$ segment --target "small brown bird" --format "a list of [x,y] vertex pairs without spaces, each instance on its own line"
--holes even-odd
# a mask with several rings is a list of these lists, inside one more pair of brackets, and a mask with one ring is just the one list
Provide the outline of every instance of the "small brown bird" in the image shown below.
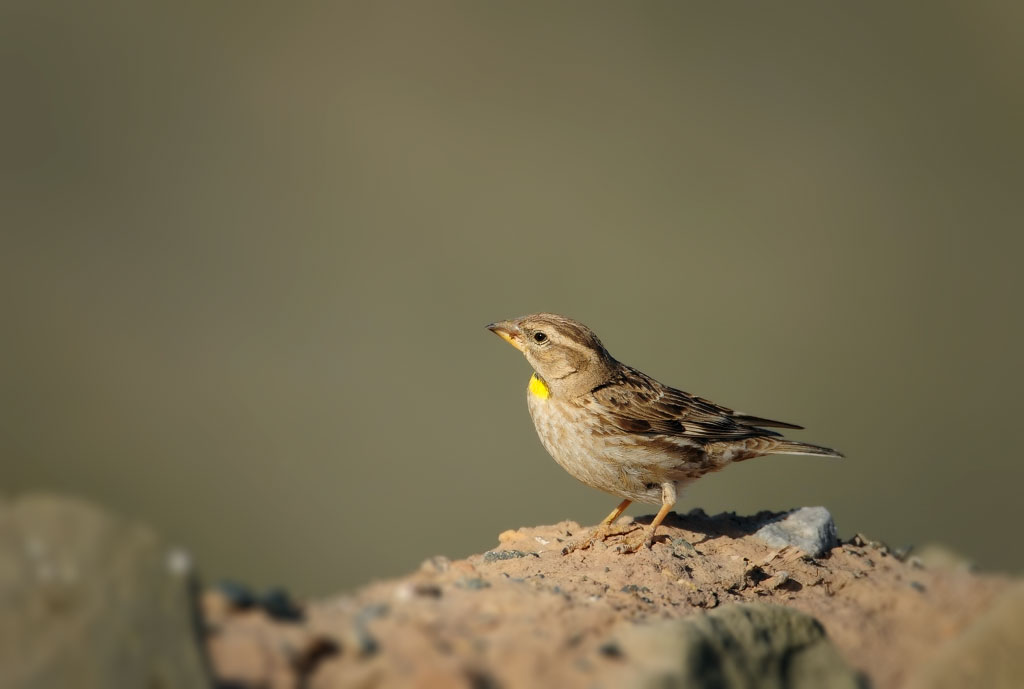
[[534,371],[528,385],[527,404],[542,444],[560,466],[583,483],[624,499],[586,540],[568,544],[562,553],[591,546],[595,541],[630,532],[615,530],[611,525],[633,501],[662,506],[652,522],[638,535],[625,539],[619,549],[631,553],[653,543],[655,530],[675,504],[679,489],[708,472],[719,471],[730,463],[770,454],[790,454],[842,457],[841,453],[829,448],[788,440],[767,427],[798,429],[803,427],[740,413],[693,395],[664,385],[645,374],[614,359],[591,330],[575,320],[549,313],[540,313],[486,326],[524,354]]

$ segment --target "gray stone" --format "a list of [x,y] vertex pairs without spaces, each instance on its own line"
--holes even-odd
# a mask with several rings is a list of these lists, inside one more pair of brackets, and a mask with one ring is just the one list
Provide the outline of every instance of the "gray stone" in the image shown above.
[[866,678],[848,667],[826,636],[821,624],[811,617],[790,608],[757,603],[727,605],[713,612],[651,625],[635,625],[623,631],[615,645],[621,655],[628,659],[628,677],[622,677],[620,685],[663,689],[701,687],[725,689],[864,689],[867,685]]
[[838,545],[836,528],[831,515],[827,509],[820,507],[803,507],[774,518],[756,531],[754,535],[772,547],[794,546],[812,557],[820,557]]
[[0,688],[9,689],[148,687],[163,689],[210,686],[197,631],[193,581],[190,559],[181,551],[169,551],[148,528],[116,519],[91,504],[76,499],[39,495],[0,502]]

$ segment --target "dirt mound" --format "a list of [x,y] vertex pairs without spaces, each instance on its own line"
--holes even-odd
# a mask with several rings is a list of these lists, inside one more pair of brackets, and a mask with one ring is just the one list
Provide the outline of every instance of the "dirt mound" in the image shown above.
[[[222,681],[249,686],[332,688],[358,686],[575,687],[640,686],[665,677],[666,653],[675,679],[681,677],[679,644],[667,650],[656,642],[668,621],[720,614],[734,604],[765,603],[791,608],[817,620],[837,650],[836,662],[863,674],[880,689],[901,686],[923,671],[1012,583],[1008,577],[976,575],[963,567],[932,567],[858,536],[812,557],[792,545],[769,545],[758,532],[784,515],[708,515],[698,511],[670,516],[654,548],[634,554],[618,554],[614,540],[563,556],[562,544],[586,531],[574,522],[506,531],[494,549],[456,562],[437,556],[404,578],[372,584],[354,594],[305,604],[300,614],[278,619],[259,605],[240,605],[236,597],[219,590],[209,590],[204,599],[213,669]],[[856,677],[842,668],[830,668],[833,677]],[[781,681],[770,686],[806,686]]]

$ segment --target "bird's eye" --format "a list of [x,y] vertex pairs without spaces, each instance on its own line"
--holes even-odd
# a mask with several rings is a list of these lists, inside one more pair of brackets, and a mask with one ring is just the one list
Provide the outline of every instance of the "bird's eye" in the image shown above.
[[543,332],[539,331],[533,334],[533,339],[536,343],[541,344],[545,343],[548,339],[548,336]]

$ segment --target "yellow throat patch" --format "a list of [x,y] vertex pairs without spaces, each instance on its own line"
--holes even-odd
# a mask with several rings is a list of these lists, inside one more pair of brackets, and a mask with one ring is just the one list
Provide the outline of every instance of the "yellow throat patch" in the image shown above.
[[530,379],[528,387],[528,391],[535,396],[542,399],[546,399],[550,397],[550,391],[546,383],[534,374],[533,374]]

